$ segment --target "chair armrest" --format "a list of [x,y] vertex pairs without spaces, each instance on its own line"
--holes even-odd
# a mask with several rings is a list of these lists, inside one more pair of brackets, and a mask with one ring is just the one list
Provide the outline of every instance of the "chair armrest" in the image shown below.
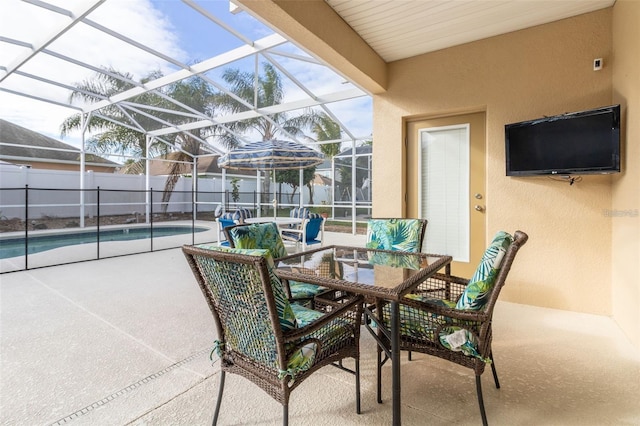
[[362,296],[355,296],[343,302],[338,308],[325,314],[315,321],[302,328],[296,329],[283,333],[285,343],[294,342],[313,334],[315,332],[333,321],[346,322],[353,326],[355,333],[360,329],[364,300]]
[[425,315],[434,316],[430,314],[438,315],[449,318],[453,320],[466,321],[470,321],[478,323],[482,323],[490,320],[491,316],[488,312],[481,310],[477,311],[473,310],[464,310],[453,308],[451,308],[437,304],[437,302],[422,301],[409,299],[405,297],[401,300],[402,305],[408,306],[425,313]]

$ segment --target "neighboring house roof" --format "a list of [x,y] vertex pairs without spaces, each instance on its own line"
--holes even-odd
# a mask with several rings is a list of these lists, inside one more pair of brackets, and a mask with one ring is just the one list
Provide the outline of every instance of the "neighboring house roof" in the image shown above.
[[[73,146],[15,124],[0,118],[0,159],[13,163],[28,162],[36,162],[70,164],[80,164],[80,150]],[[87,165],[118,168],[120,165],[114,162],[92,154],[86,154],[85,161]],[[3,144],[13,144],[11,146]]]
[[[170,161],[175,159],[180,154],[176,152],[172,152],[163,157],[158,157],[150,160],[150,175],[166,175],[170,174],[170,169],[172,165]],[[197,172],[199,174],[222,174],[222,169],[217,165],[218,155],[214,156],[201,157],[198,159]],[[236,175],[256,176],[256,171],[246,170],[227,169],[226,173]],[[192,175],[192,168],[191,164],[181,163],[176,174],[183,174]],[[205,155],[205,152],[200,152],[199,155]]]

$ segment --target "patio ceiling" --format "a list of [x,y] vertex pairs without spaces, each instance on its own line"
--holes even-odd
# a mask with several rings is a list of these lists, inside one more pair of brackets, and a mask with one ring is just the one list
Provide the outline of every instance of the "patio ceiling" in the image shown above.
[[446,0],[409,0],[397,1],[325,0],[333,10],[362,37],[365,42],[386,62],[394,61],[445,48],[566,18],[612,6],[616,0],[478,0],[474,1]]
[[[217,126],[228,131],[241,141],[250,143],[256,135],[238,134],[228,127],[228,123],[263,117],[291,140],[297,139],[272,118],[274,114],[285,113],[294,116],[310,109],[327,114],[341,126],[343,137],[339,141],[353,141],[370,137],[370,131],[358,135],[359,129],[352,129],[342,112],[355,109],[349,102],[365,99],[368,94],[257,20],[226,2],[195,0],[165,2],[142,0],[138,3],[161,7],[166,19],[180,14],[182,21],[170,22],[181,39],[198,41],[198,53],[206,58],[198,60],[181,50],[168,51],[151,40],[144,40],[124,25],[107,17],[120,6],[112,0],[69,1],[61,0],[3,0],[4,6],[0,13],[8,21],[22,20],[18,26],[0,25],[0,92],[23,99],[41,102],[68,109],[68,116],[78,113],[113,121],[113,117],[104,111],[118,109],[121,113],[117,123],[171,144],[168,134],[185,133],[199,140],[212,152],[222,152],[221,146],[208,139],[200,139],[193,130]],[[286,96],[280,103],[264,106],[242,100],[233,94],[231,85],[223,80],[222,74],[227,68],[263,75],[265,63],[271,64],[281,76]],[[243,106],[243,110],[233,113],[198,110],[168,96],[165,87],[195,76],[205,80],[215,91],[235,97]],[[110,51],[117,51],[130,58],[152,64],[163,74],[144,82],[142,73],[127,78],[109,68],[109,64],[100,62],[106,47]],[[77,87],[79,74],[85,82],[97,74],[120,81],[125,88],[106,97],[94,92],[85,93],[97,97],[95,102],[71,100],[71,95]],[[165,99],[170,106],[151,105],[143,102],[147,93]],[[89,41],[99,39],[102,51],[95,50]],[[310,143],[308,137],[297,142]],[[146,117],[145,123],[136,117]]]

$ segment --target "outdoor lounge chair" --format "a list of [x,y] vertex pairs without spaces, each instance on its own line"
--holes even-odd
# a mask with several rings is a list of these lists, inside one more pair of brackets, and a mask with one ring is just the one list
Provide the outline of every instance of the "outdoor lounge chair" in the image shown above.
[[[514,237],[505,232],[499,232],[485,252],[474,275],[471,280],[444,274],[437,274],[420,285],[414,293],[405,296],[400,305],[400,349],[428,354],[444,359],[474,370],[476,378],[476,390],[483,424],[487,424],[486,415],[482,396],[481,377],[487,364],[491,364],[496,389],[500,387],[491,348],[492,334],[492,320],[494,307],[518,251],[527,242],[528,235],[520,231],[516,231]],[[378,351],[377,385],[378,402],[381,402],[381,370],[388,357],[386,353],[390,346],[389,339],[380,333],[379,336],[386,346],[384,359],[381,359],[380,347]],[[381,320],[388,328],[390,320],[390,306],[377,302],[376,310],[379,314]]]
[[220,358],[220,382],[213,423],[217,423],[227,372],[243,376],[261,388],[283,406],[283,424],[288,425],[288,408],[290,393],[314,372],[324,366],[348,358],[355,358],[354,374],[356,379],[356,412],[360,414],[359,336],[362,311],[362,297],[355,297],[329,313],[320,312],[289,303],[285,295],[283,286],[273,271],[273,260],[268,250],[244,250],[212,246],[204,247],[184,246],[183,251],[214,317],[218,339],[215,343],[214,350]]

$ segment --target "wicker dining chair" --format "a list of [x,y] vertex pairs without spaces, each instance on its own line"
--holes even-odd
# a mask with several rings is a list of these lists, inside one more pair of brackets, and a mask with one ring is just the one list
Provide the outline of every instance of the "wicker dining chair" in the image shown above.
[[260,387],[283,406],[283,424],[288,425],[288,405],[291,392],[315,371],[322,367],[347,358],[355,358],[355,369],[350,371],[356,376],[356,413],[360,413],[359,335],[362,310],[362,298],[356,297],[328,313],[316,311],[288,302],[282,284],[273,271],[273,260],[268,250],[248,250],[210,246],[183,246],[183,251],[213,315],[218,339],[214,344],[214,350],[220,358],[221,373],[217,400],[212,424],[217,424],[222,398],[226,373],[239,374]]
[[[476,379],[476,389],[483,425],[488,425],[482,396],[481,377],[487,364],[491,365],[496,388],[500,387],[491,346],[493,311],[500,292],[503,287],[516,255],[528,239],[527,233],[516,231],[513,237],[509,234],[501,231],[497,234],[485,253],[473,277],[469,279],[443,274],[437,274],[420,285],[415,292],[404,297],[400,305],[400,350],[419,352],[438,357],[474,370]],[[381,356],[381,351],[378,347],[377,390],[378,402],[382,402],[381,393],[381,382],[382,366],[388,358],[387,352],[390,348],[390,342],[383,334],[379,334],[386,347],[384,360]],[[390,306],[377,302],[376,310],[386,327],[390,327]]]
[[[287,252],[276,223],[272,222],[265,223],[246,224],[227,227],[224,231],[231,247],[247,249],[267,249],[271,252],[272,258],[277,259],[286,256]],[[326,288],[313,284],[291,281],[286,286],[287,293],[290,300],[296,302],[314,304],[316,297],[327,292]]]

